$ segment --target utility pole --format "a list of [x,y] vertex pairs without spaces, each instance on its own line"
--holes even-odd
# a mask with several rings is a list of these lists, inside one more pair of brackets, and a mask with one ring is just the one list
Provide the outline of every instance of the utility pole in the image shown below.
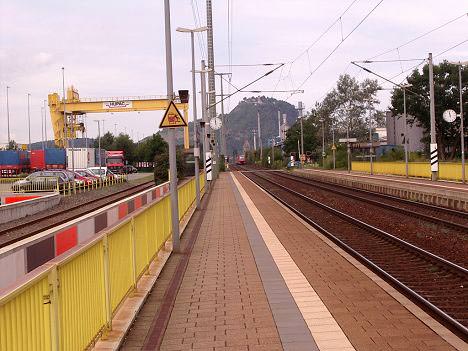
[[325,149],[325,137],[324,124],[324,120],[322,117],[320,120],[322,123],[322,166],[324,169],[325,163],[325,154],[326,156]]
[[191,47],[192,69],[192,85],[193,117],[193,123],[194,145],[194,158],[196,197],[196,207],[198,208],[200,204],[200,195],[199,172],[199,165],[200,149],[198,145],[197,126],[198,121],[197,114],[197,108],[196,83],[195,76],[196,72],[195,67],[195,60],[194,37],[194,32],[200,32],[208,29],[205,27],[190,30],[185,28],[177,28],[178,33],[179,32],[191,33]]
[[458,66],[459,79],[459,83],[460,105],[460,122],[461,144],[461,148],[462,170],[462,182],[465,183],[465,155],[464,134],[464,124],[463,103],[463,98],[462,94],[463,90],[462,83],[462,63],[460,62]]
[[431,176],[431,181],[437,181],[438,177],[438,152],[436,134],[435,111],[435,106],[433,70],[433,66],[432,53],[429,53],[428,61],[429,63],[429,75],[430,97],[430,135],[431,139],[430,150]]
[[47,147],[47,140],[48,142],[47,133],[47,113],[46,104],[46,100],[43,100],[44,116],[44,127],[45,145],[46,149]]
[[41,107],[41,139],[42,150],[46,149],[45,148],[44,143],[44,116],[45,110],[44,112],[44,107]]
[[336,152],[335,137],[334,120],[332,120],[332,145],[333,163],[333,168],[335,171],[336,167]]
[[101,169],[102,165],[101,146],[101,142],[100,127],[100,121],[98,120],[94,120],[98,125],[98,151],[99,169],[99,175],[101,178],[99,179],[102,179]]
[[281,141],[282,138],[281,133],[281,112],[282,111],[278,110],[278,135]]
[[300,121],[301,135],[301,162],[302,160],[302,156],[304,153],[304,147],[303,130],[303,106],[301,101],[299,101],[298,104],[298,108]]
[[258,133],[259,144],[260,152],[260,161],[263,162],[263,152],[262,141],[261,132],[260,115],[258,108],[257,110],[257,115]]
[[462,66],[468,65],[468,61],[460,61],[456,62],[448,62],[454,64],[458,66],[459,82],[459,91],[460,115],[459,113],[460,120],[461,150],[462,173],[462,183],[466,183],[465,174],[465,146],[464,139],[465,135],[464,124],[463,101],[463,97],[462,94],[463,90],[462,81]]
[[203,150],[204,154],[203,159],[205,174],[205,185],[209,190],[210,183],[208,179],[206,160],[207,156],[210,149],[209,131],[210,129],[208,120],[209,120],[207,107],[206,84],[206,74],[207,72],[205,62],[204,60],[201,60],[201,70],[196,73],[200,73],[201,87],[201,94],[202,116],[202,124],[201,122],[202,130]]
[[225,156],[227,152],[226,145],[225,123],[224,104],[223,82],[223,76],[226,75],[230,75],[230,73],[215,73],[215,74],[220,76],[220,80],[221,100],[221,119],[222,123],[221,128],[221,154]]
[[[207,45],[208,67],[208,81],[209,103],[209,120],[210,120],[216,117],[216,104],[215,73],[213,37],[212,5],[212,0],[207,0],[206,3],[207,33]],[[213,178],[217,178],[217,172],[218,162],[216,162],[216,167],[214,167],[212,172],[214,176]],[[212,155],[214,162],[217,158],[216,150],[213,146],[213,155]],[[212,138],[214,141],[215,134],[213,132]]]
[[62,67],[62,89],[63,95],[64,121],[64,130],[63,141],[64,145],[63,146],[64,148],[68,148],[68,144],[67,127],[66,105],[66,94],[65,90],[64,73],[64,67]]
[[272,152],[272,168],[274,168],[275,156],[275,139],[273,136],[272,141],[272,150],[271,148]]
[[8,146],[9,146],[11,141],[10,132],[10,122],[9,105],[9,91],[10,87],[8,85],[6,88],[6,98],[7,116],[7,128],[8,142]]
[[[178,181],[177,176],[176,150],[175,129],[170,127],[168,131],[169,141],[169,155],[170,177],[170,188],[171,210],[172,232],[172,244],[174,252],[180,252],[179,218],[178,203],[178,192],[177,185]],[[166,54],[166,64],[167,86],[167,98],[169,103],[174,99],[173,86],[172,63],[171,27],[170,22],[170,0],[164,0],[165,20],[165,32]]]
[[31,151],[31,133],[30,116],[30,98],[31,94],[29,92],[27,95],[27,108],[28,126],[28,142],[29,142],[28,146],[28,150]]
[[348,173],[352,172],[351,171],[351,145],[349,139],[349,120],[348,122],[346,131],[347,139],[347,165]]
[[409,176],[409,158],[408,156],[409,152],[408,148],[409,148],[408,130],[407,126],[407,122],[406,101],[406,88],[408,88],[412,86],[412,84],[406,84],[402,86],[403,88],[403,102],[404,126],[404,137],[405,145],[404,143],[405,161],[405,175],[407,179]]
[[373,175],[373,150],[372,131],[372,124],[371,109],[369,104],[369,148],[370,166],[370,174]]
[[257,150],[256,143],[256,130],[252,130],[253,136],[253,146],[255,151]]
[[191,40],[192,62],[192,84],[193,116],[193,123],[194,145],[195,176],[196,190],[196,207],[199,208],[200,204],[200,195],[199,164],[200,150],[198,145],[197,126],[198,121],[197,114],[197,104],[195,72],[195,62],[194,39],[194,33],[195,32],[191,31]]
[[213,34],[212,7],[212,0],[207,0],[206,3],[207,30],[207,43],[208,65],[208,70],[209,68],[208,77],[209,105],[210,115],[210,119],[216,117],[216,101],[214,67],[214,57]]

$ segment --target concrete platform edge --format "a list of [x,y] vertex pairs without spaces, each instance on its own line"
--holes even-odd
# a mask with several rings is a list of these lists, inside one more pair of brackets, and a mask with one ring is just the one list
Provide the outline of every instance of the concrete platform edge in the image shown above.
[[243,177],[253,184],[301,223],[324,242],[359,270],[373,281],[381,288],[401,304],[412,314],[426,325],[448,343],[458,350],[463,351],[467,351],[466,343],[440,323],[415,304],[372,271],[342,249],[293,212],[287,207],[276,199],[263,189],[259,187],[248,178],[242,174]]

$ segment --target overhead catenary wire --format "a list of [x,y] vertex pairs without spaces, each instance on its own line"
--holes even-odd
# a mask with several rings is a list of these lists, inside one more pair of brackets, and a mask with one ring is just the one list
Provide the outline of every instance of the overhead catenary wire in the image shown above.
[[207,109],[211,108],[215,106],[225,100],[229,98],[239,92],[242,92],[242,90],[252,85],[262,79],[271,74],[281,67],[284,65],[282,65],[276,67],[259,77],[247,84],[240,88],[236,88],[236,91],[228,95],[227,95],[217,102],[208,106],[207,105]]
[[[194,24],[197,28],[202,26],[201,23],[202,23],[200,13],[199,14],[198,1],[196,0],[191,0],[192,10],[193,15],[194,19]],[[206,59],[206,54],[207,50],[205,46],[205,42],[203,39],[203,33],[199,32],[197,32],[197,39],[199,46],[202,59]]]
[[[297,90],[298,90],[304,86],[304,85],[310,78],[336,51],[346,40],[348,38],[352,35],[352,33],[356,31],[367,18],[379,7],[384,0],[380,0],[361,20],[345,37],[344,40],[340,41],[333,49],[316,67],[302,82],[296,89]],[[288,97],[286,100],[290,99]]]
[[441,52],[435,55],[434,58],[437,57],[438,57],[457,47],[467,42],[468,42],[468,39],[465,39],[465,40],[455,45],[450,47],[451,48],[448,48]]
[[360,65],[355,62],[350,62],[354,65],[369,73],[378,77],[390,83],[403,89],[403,88],[408,92],[412,94],[420,97],[424,99],[424,100],[428,100],[428,97],[422,95],[416,92],[415,92],[407,87],[404,87],[402,84],[398,83],[395,82],[390,79],[383,76],[367,68]]
[[468,17],[468,13],[465,13],[452,19],[447,22],[420,35],[398,46],[391,49],[386,50],[368,59],[371,60],[384,55],[401,48],[414,42],[450,24],[464,17]]

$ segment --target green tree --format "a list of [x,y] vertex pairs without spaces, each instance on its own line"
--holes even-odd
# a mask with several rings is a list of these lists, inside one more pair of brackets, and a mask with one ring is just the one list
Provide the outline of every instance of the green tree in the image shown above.
[[[461,154],[460,141],[460,118],[452,123],[445,122],[442,117],[443,112],[448,109],[452,109],[459,113],[459,84],[458,67],[445,61],[438,65],[434,65],[434,86],[436,130],[436,137],[438,145],[439,155],[441,159],[450,159],[454,158],[457,152]],[[425,132],[424,142],[429,146],[430,138],[429,70],[428,65],[425,65],[421,71],[415,69],[406,81],[413,86],[406,90],[406,105],[409,124],[416,123],[424,128]],[[399,87],[393,90],[391,101],[391,109],[394,114],[399,114],[403,113],[403,91]],[[465,66],[462,70],[462,81],[467,82],[468,78],[468,70]],[[463,100],[467,102],[468,96],[468,89],[463,90]],[[464,119],[465,125],[467,122],[466,113]]]
[[377,80],[367,79],[361,82],[347,74],[339,76],[336,87],[326,95],[322,102],[318,103],[312,110],[312,115],[324,120],[326,139],[330,141],[333,127],[338,136],[345,136],[348,128],[351,137],[355,137],[363,141],[367,140],[369,127],[369,115],[371,116],[374,127],[385,125],[384,113],[376,109],[376,105],[380,102],[376,97],[377,92],[380,88]]
[[110,150],[123,150],[126,159],[129,163],[133,163],[135,159],[135,144],[127,134],[120,133],[115,139],[113,145],[113,149]]
[[[320,127],[317,118],[313,114],[305,117],[304,116],[303,125],[304,152],[308,151],[312,152],[316,150],[319,144],[319,135]],[[286,135],[286,139],[284,143],[283,149],[286,153],[286,157],[292,152],[298,154],[298,143],[301,134],[300,121],[298,121],[287,131]]]
[[16,150],[18,149],[18,145],[17,144],[14,140],[10,140],[7,146],[6,145],[6,150]]
[[[169,158],[168,147],[163,153],[159,153],[155,155],[154,162],[155,163],[154,170],[154,180],[156,184],[160,184],[164,182],[168,181],[169,162]],[[184,159],[183,150],[177,149],[176,159],[177,161],[177,176],[179,180],[183,179],[185,175],[185,164]]]
[[[115,150],[114,147],[115,138],[112,133],[108,132],[101,136],[101,149],[108,150]],[[99,143],[97,138],[94,143],[95,148],[98,148]]]
[[153,135],[138,143],[136,147],[136,153],[135,157],[137,161],[153,162],[156,155],[167,152],[168,146],[167,142],[165,141],[159,133]]

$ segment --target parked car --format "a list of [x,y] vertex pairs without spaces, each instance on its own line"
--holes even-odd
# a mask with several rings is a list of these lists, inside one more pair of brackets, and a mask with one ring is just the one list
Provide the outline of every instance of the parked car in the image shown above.
[[99,176],[103,179],[120,179],[124,177],[122,176],[114,173],[106,167],[100,167],[102,168],[96,167],[91,167],[87,169],[96,175]]
[[136,173],[138,172],[137,168],[133,167],[135,166],[129,165],[125,165],[123,168],[123,173],[128,174],[132,173]]
[[60,188],[66,184],[71,181],[69,177],[63,172],[59,173],[54,171],[39,171],[31,174],[24,179],[16,181],[12,185],[12,190],[15,192],[27,192],[48,191],[52,191],[57,189],[57,181]]
[[100,178],[100,177],[89,170],[87,169],[79,169],[74,171],[76,172],[81,175],[81,176],[86,177],[92,180],[95,180]]

